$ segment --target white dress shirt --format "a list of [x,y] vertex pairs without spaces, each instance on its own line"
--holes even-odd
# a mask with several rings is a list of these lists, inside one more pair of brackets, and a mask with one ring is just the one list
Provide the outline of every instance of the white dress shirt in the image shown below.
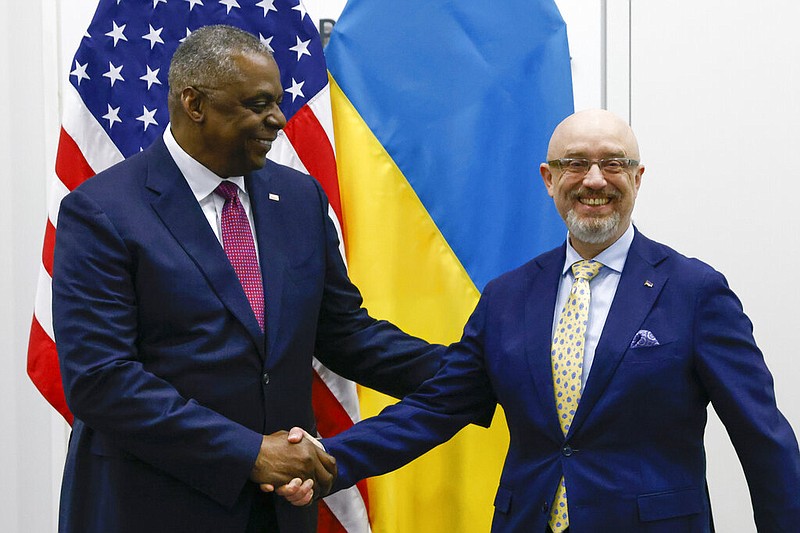
[[[582,389],[585,385],[594,359],[595,351],[617,289],[622,271],[634,236],[634,226],[630,225],[624,234],[608,248],[593,259],[604,265],[599,272],[590,282],[591,297],[584,349],[583,373],[581,377]],[[572,264],[583,259],[570,244],[568,236],[567,241],[566,259],[563,268],[558,290],[551,339],[555,334],[555,329],[560,315],[567,301],[574,279],[571,268]]]
[[[188,184],[218,240],[222,245],[221,215],[225,200],[214,192],[223,179],[189,155],[177,142],[171,132],[169,125],[164,132],[163,138],[169,152]],[[238,197],[247,215],[254,241],[257,243],[250,198],[246,190],[244,176],[227,177],[227,181],[234,183],[238,188]],[[258,246],[255,245],[256,253],[258,259]]]

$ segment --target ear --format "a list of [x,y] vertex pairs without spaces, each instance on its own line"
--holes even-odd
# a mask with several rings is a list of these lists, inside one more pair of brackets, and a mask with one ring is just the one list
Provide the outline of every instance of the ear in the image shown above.
[[203,122],[206,103],[206,99],[203,94],[192,87],[185,87],[180,94],[181,104],[182,108],[191,121],[198,123]]
[[541,163],[539,170],[545,186],[550,197],[553,197],[554,195],[553,189],[554,177],[550,168],[547,163]]
[[645,170],[645,166],[640,164],[638,168],[634,177],[634,183],[635,191],[638,193],[639,188],[641,184],[642,175],[644,174]]

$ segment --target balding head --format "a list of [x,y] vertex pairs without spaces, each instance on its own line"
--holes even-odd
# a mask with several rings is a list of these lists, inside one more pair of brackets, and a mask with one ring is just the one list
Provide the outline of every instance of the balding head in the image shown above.
[[639,150],[636,138],[628,124],[617,116],[605,110],[587,110],[570,115],[556,127],[548,147],[548,162],[539,167],[545,184],[569,230],[571,244],[584,258],[591,259],[618,240],[630,225],[632,213],[644,168],[639,162]]
[[624,149],[624,156],[633,159],[639,160],[639,149],[637,140],[630,126],[615,114],[603,109],[592,109],[577,112],[563,120],[555,129],[552,135],[548,146],[547,159],[551,160],[564,157],[573,157],[565,151],[575,148],[574,143],[597,146],[601,144],[615,143]]

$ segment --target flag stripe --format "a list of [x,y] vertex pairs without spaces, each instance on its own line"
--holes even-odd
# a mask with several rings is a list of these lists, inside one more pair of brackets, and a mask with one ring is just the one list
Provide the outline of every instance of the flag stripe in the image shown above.
[[354,425],[348,414],[315,371],[312,386],[312,401],[315,413],[325,413],[325,418],[317,416],[317,429],[319,433],[323,438],[332,436]]
[[532,252],[551,248],[563,240],[563,226],[538,176],[538,166],[545,158],[548,136],[557,123],[572,110],[570,74],[565,24],[552,0],[508,0],[500,9],[485,3],[436,0],[386,3],[378,10],[370,0],[350,0],[336,25],[326,52],[329,71],[407,180],[480,291],[491,278],[530,259]]
[[305,162],[308,172],[316,178],[321,183],[331,205],[341,221],[341,208],[338,181],[334,153],[326,133],[311,108],[307,106],[299,110],[287,124],[285,130],[286,134],[301,160]]
[[70,191],[74,189],[84,181],[95,174],[95,172],[88,163],[84,157],[80,148],[70,135],[62,127],[60,133],[58,148],[56,159],[56,173],[58,177],[62,182]]
[[52,361],[57,361],[56,348],[55,344],[34,317],[32,321],[28,350],[33,356],[28,358],[27,365],[27,373],[39,391],[58,412],[71,424],[73,417],[66,404],[59,367]]
[[332,533],[347,533],[347,531],[333,514],[328,506],[324,502],[320,502],[318,520],[318,529]]
[[55,243],[55,228],[49,219],[46,224],[43,248],[42,253],[42,265],[50,277],[52,277],[53,256]]
[[372,314],[400,325],[404,330],[433,342],[448,343],[458,339],[463,325],[476,303],[479,293],[429,215],[399,170],[335,82],[330,89],[338,152],[337,161],[344,214],[348,222],[347,246],[351,277],[360,289]]
[[[557,122],[572,111],[570,69],[565,27],[553,0],[509,0],[499,9],[484,3],[431,0],[375,4],[367,0],[348,0],[326,50],[331,86],[337,157],[351,277],[360,288],[370,311],[425,339],[447,343],[455,340],[487,281],[562,240],[564,229],[538,177],[537,167],[545,157],[547,138]],[[477,532],[490,530],[492,494],[484,490],[486,479],[498,479],[509,438],[503,416],[497,416],[489,432],[467,427],[452,440],[396,472],[371,480],[370,512],[375,530],[428,532],[449,531]],[[378,412],[389,400],[369,392],[361,395],[364,417]]]
[[[458,339],[465,321],[478,299],[478,291],[405,178],[334,81],[330,86],[337,148],[337,161],[344,214],[348,224],[348,256],[351,277],[361,290],[367,306],[374,315],[391,321],[410,333],[434,341],[448,343]],[[488,531],[493,497],[481,480],[498,478],[502,461],[501,454],[487,454],[485,450],[504,449],[507,444],[507,434],[502,421],[496,421],[491,430],[464,431],[449,442],[395,472],[369,480],[369,509],[375,530],[396,532],[459,531]],[[363,387],[360,392],[363,417],[377,414],[391,399]],[[432,504],[441,501],[442,480],[452,479],[454,475],[471,482],[459,483],[459,490],[448,490],[447,506]],[[469,477],[464,473],[464,464],[470,464]]]
[[[350,533],[369,533],[371,530],[369,520],[367,514],[368,502],[360,496],[365,493],[366,487],[366,482],[359,482],[357,486],[345,489],[329,496],[324,499],[327,509],[346,530]],[[325,530],[320,527],[320,532]]]
[[73,140],[78,147],[89,166],[97,171],[107,168],[114,164],[123,160],[122,154],[94,116],[89,112],[75,87],[70,82],[62,85],[62,127]]

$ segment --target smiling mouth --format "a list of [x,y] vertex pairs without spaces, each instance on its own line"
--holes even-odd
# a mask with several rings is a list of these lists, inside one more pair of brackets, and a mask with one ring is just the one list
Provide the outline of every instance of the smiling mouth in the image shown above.
[[605,205],[611,202],[611,198],[598,198],[595,197],[591,198],[579,198],[579,202],[584,205],[591,206],[600,206]]

